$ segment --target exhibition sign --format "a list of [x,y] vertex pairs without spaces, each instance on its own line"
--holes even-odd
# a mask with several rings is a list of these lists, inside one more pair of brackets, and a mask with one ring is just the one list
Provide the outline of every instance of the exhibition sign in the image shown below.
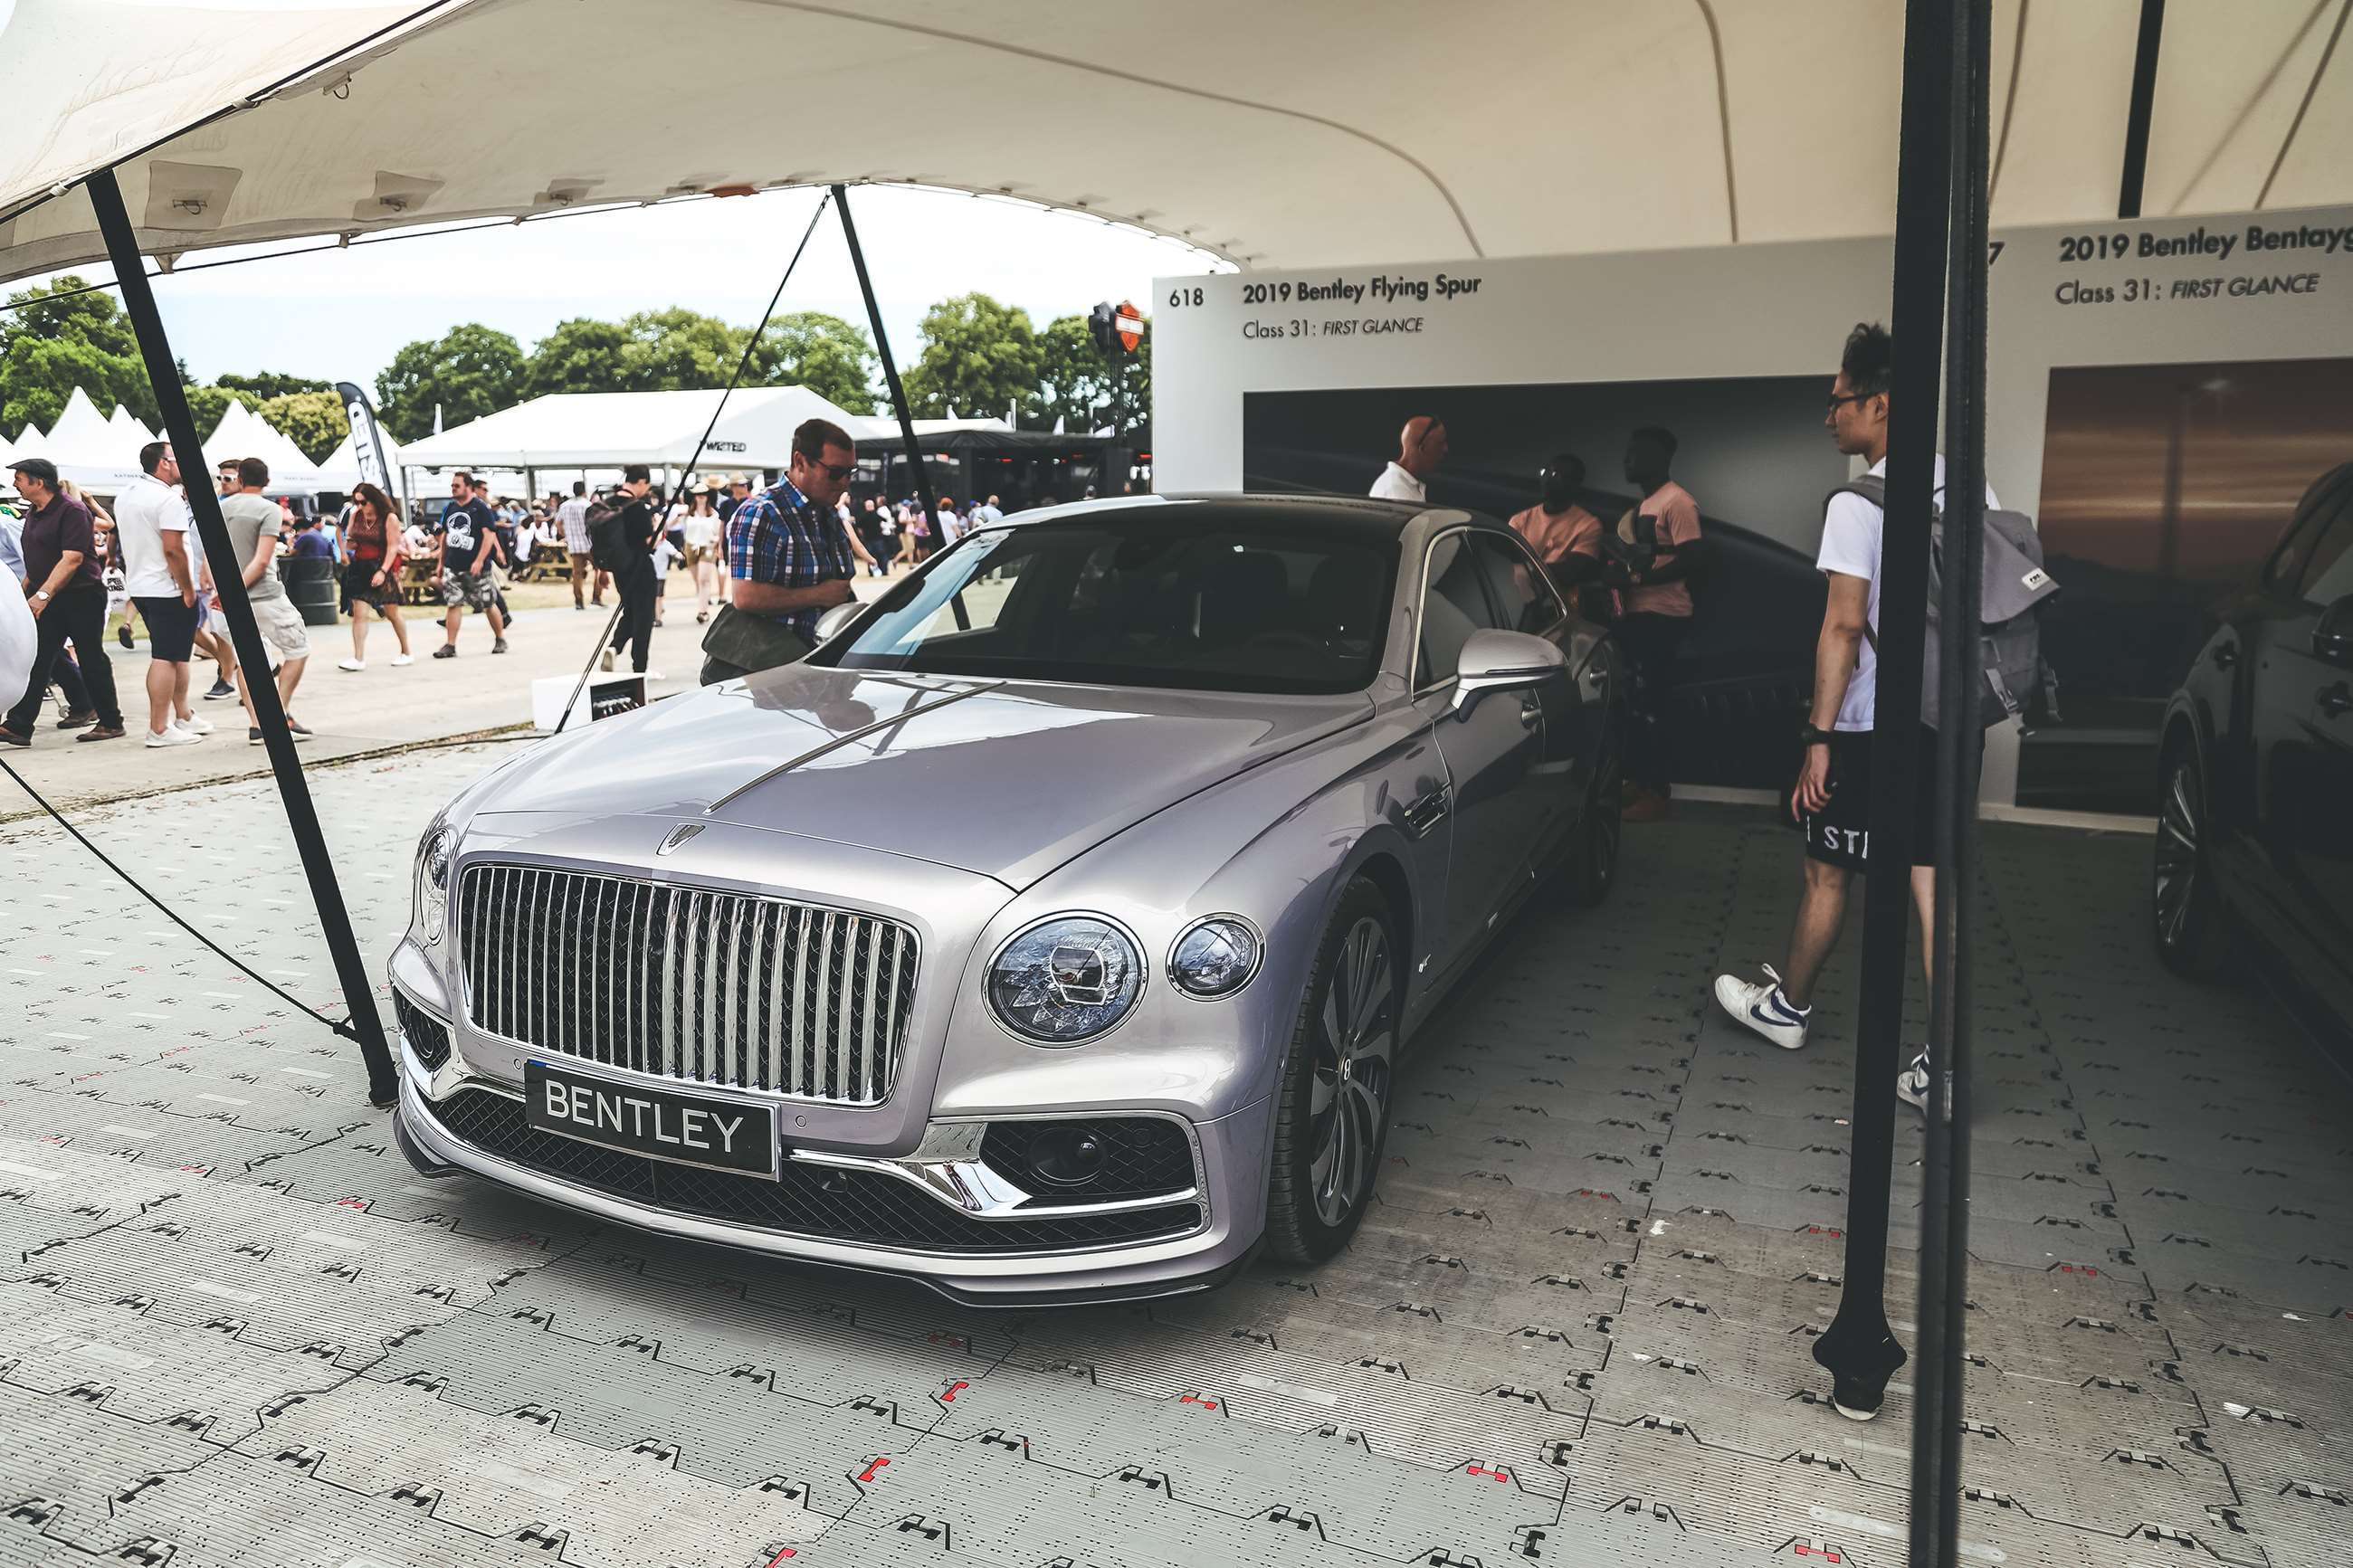
[[[1826,494],[1851,476],[1823,426],[1823,400],[1847,331],[1889,315],[1889,242],[1858,239],[1672,251],[1163,279],[1154,293],[1155,477],[1163,490],[1308,489],[1363,493],[1396,453],[1399,426],[1415,414],[1445,420],[1451,452],[1429,482],[1430,500],[1506,516],[1535,502],[1537,469],[1564,451],[1588,467],[1584,505],[1609,521],[1634,504],[1620,462],[1632,429],[1664,426],[1678,440],[1673,469],[1723,546],[1679,669],[1669,747],[1679,780],[1764,789],[1787,782],[1823,593],[1813,562]],[[2057,685],[2054,703],[1989,736],[1984,798],[1997,804],[2143,815],[2154,799],[2156,725],[2222,600],[2246,590],[2307,489],[2353,456],[2353,208],[2010,230],[1991,240],[1987,473],[2002,504],[2035,516],[2059,583],[2043,638]]]

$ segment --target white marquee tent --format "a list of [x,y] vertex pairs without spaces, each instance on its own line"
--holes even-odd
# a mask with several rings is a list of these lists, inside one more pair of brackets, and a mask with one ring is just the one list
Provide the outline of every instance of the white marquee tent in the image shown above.
[[116,495],[138,475],[138,448],[152,437],[133,420],[129,422],[137,435],[118,426],[107,415],[101,415],[84,391],[77,385],[49,433],[18,444],[12,457],[44,457],[57,465],[61,478],[100,495]]
[[[634,462],[681,468],[689,463],[723,394],[712,389],[637,393],[562,394],[541,396],[406,445],[396,460],[410,468],[487,467],[561,469],[609,468]],[[810,416],[830,419],[859,435],[863,422],[806,387],[738,388],[702,451],[702,467],[717,469],[781,468],[788,464],[793,428]]]
[[240,403],[232,400],[212,436],[204,443],[206,466],[216,468],[221,463],[250,457],[259,458],[269,468],[269,493],[302,493],[327,488],[320,472],[287,437]]
[[[12,73],[11,122],[39,129],[0,148],[0,274],[21,277],[103,257],[82,178],[114,164],[143,251],[168,258],[207,247],[831,182],[919,184],[1070,208],[1186,240],[1250,268],[1568,253],[1889,233],[1893,227],[1903,6],[1894,0],[1482,0],[1439,9],[1404,0],[1171,0],[1075,12],[1066,0],[16,0],[0,37]],[[2152,216],[2353,201],[2353,62],[2341,0],[2169,0],[2147,131],[2146,212]],[[2117,212],[2142,0],[1995,0],[1991,48],[1996,226],[2112,218]],[[715,59],[813,61],[773,114],[578,114],[578,90],[623,58],[647,82],[705,79]],[[873,113],[874,82],[985,81],[988,109],[980,120]],[[483,91],[482,63],[518,60],[532,68]]]

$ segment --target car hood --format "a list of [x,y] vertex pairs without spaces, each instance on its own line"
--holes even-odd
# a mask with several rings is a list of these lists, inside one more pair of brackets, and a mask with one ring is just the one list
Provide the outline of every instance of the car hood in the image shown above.
[[1263,696],[913,677],[798,666],[669,700],[556,742],[491,783],[472,814],[655,815],[815,837],[928,860],[991,877],[1018,890],[1110,836],[1192,794],[1368,716],[1372,705],[1361,693],[1337,697]]

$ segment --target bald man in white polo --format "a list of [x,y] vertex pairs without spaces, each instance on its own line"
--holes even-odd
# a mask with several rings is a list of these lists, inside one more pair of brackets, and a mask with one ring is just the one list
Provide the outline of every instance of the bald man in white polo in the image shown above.
[[1442,422],[1430,416],[1417,416],[1408,420],[1401,432],[1399,455],[1375,481],[1369,492],[1373,498],[1422,503],[1427,501],[1426,478],[1439,467],[1448,453],[1447,431]]

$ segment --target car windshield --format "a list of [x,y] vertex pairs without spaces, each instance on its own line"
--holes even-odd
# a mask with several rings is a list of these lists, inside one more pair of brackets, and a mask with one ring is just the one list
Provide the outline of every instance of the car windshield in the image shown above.
[[1296,694],[1342,693],[1366,689],[1377,671],[1397,550],[1395,540],[1358,525],[1269,524],[1259,516],[1234,527],[1198,515],[1178,522],[1156,516],[1083,518],[984,532],[961,542],[924,576],[898,584],[855,638],[814,654],[809,662],[843,668],[1139,687]]

